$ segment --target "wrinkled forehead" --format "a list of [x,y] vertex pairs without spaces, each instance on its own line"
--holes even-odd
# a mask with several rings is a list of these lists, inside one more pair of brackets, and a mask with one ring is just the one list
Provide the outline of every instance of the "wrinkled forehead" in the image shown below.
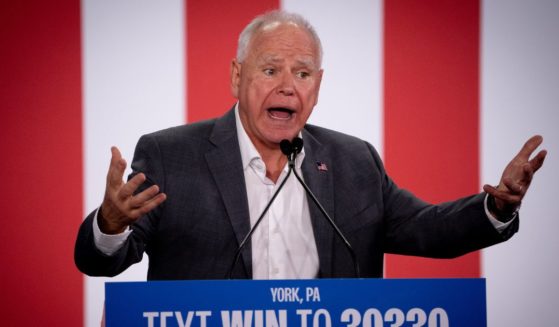
[[319,66],[319,48],[310,32],[305,28],[293,22],[271,22],[262,26],[253,36],[248,47],[248,56],[259,61],[263,60],[270,61],[281,61],[283,56],[288,55],[301,62],[301,64]]

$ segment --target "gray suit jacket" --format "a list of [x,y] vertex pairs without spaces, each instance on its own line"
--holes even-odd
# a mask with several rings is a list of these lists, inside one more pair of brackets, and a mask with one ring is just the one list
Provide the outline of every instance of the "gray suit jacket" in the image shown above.
[[[216,279],[225,278],[240,240],[247,234],[250,228],[248,205],[233,109],[220,118],[172,128],[143,136],[138,142],[132,165],[133,173],[144,172],[148,178],[145,188],[155,182],[169,197],[161,206],[140,219],[132,226],[133,232],[120,250],[112,256],[103,255],[94,245],[92,227],[93,212],[86,218],[79,231],[75,249],[75,263],[81,271],[91,276],[115,276],[132,264],[140,261],[145,251],[149,256],[148,280],[175,279]],[[308,124],[302,132],[305,145],[305,157],[302,168],[304,179],[353,246],[361,268],[362,277],[382,277],[384,253],[392,253],[443,258],[455,257],[508,239],[518,230],[518,219],[502,234],[497,233],[486,217],[483,206],[484,193],[438,205],[427,204],[396,185],[386,173],[378,154],[370,144],[356,138]],[[351,256],[313,203],[309,201],[311,219],[318,251],[320,277],[355,277]],[[233,273],[234,278],[252,278],[251,249],[248,243]],[[328,171],[317,170],[317,162],[327,164]]]

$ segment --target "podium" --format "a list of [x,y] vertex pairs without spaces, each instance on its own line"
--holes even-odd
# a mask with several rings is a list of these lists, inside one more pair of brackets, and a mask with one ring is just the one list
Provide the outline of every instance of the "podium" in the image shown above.
[[188,327],[201,326],[245,327],[254,326],[313,326],[360,326],[381,327],[385,326],[466,327],[486,326],[486,292],[485,279],[316,279],[312,280],[248,280],[113,282],[106,283],[106,326]]

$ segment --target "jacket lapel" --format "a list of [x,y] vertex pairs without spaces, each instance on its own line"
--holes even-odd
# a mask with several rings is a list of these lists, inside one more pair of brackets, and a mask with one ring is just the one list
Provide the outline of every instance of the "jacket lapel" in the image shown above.
[[[208,166],[213,175],[224,203],[226,210],[231,222],[237,240],[239,244],[248,233],[250,229],[250,220],[249,216],[247,195],[241,158],[236,131],[236,126],[234,110],[231,110],[216,121],[214,128],[210,137],[210,142],[216,147],[205,155]],[[252,264],[251,245],[249,241],[242,251],[242,259],[248,278],[252,278]]]
[[[335,220],[334,213],[334,202],[333,179],[330,157],[322,145],[304,128],[303,135],[305,154],[305,158],[302,165],[302,170],[305,181],[331,218]],[[311,197],[308,197],[309,208],[319,259],[319,277],[331,277],[332,273],[333,238],[334,234],[333,230],[317,206],[313,203]],[[328,170],[318,169],[318,164],[325,164]]]

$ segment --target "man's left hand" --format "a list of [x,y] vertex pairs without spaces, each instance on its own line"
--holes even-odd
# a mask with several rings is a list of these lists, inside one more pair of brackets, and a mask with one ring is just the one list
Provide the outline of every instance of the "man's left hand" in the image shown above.
[[530,157],[536,149],[543,141],[543,137],[537,135],[530,138],[524,145],[520,151],[510,162],[505,168],[498,186],[484,185],[482,189],[494,198],[494,208],[489,207],[498,212],[491,212],[500,219],[512,214],[519,206],[529,187],[535,172],[542,166],[547,153],[546,149],[541,151],[530,160]]
[[495,209],[499,212],[492,212],[495,216],[500,217],[512,214],[520,205],[529,187],[535,172],[542,166],[547,153],[546,149],[541,151],[533,158],[529,158],[543,141],[543,137],[537,135],[531,137],[524,145],[520,151],[505,168],[498,186],[484,185],[483,190],[495,198]]

